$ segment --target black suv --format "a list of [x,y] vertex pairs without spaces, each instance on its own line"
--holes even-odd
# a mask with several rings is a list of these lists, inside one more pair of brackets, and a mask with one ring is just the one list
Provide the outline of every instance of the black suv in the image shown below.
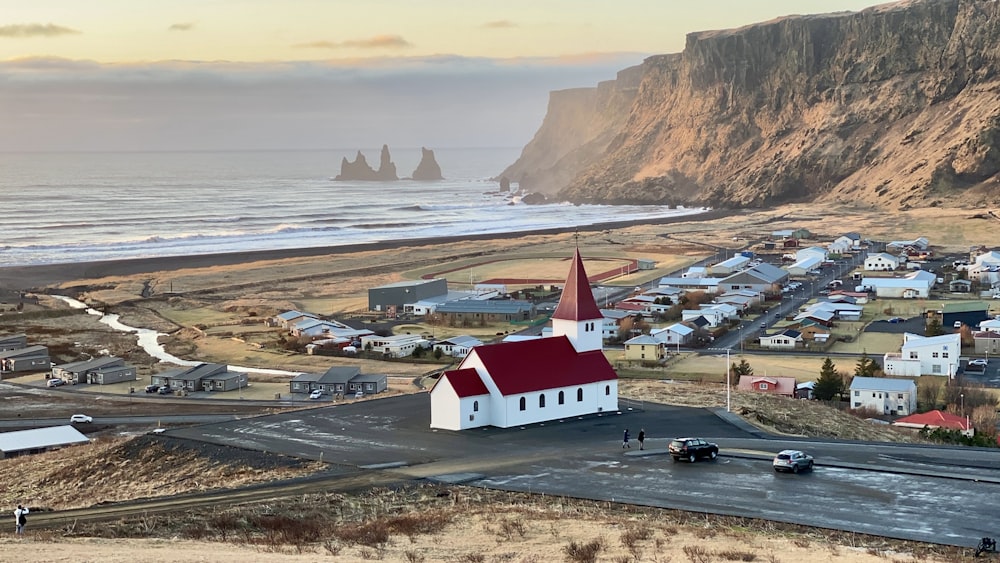
[[669,445],[668,450],[674,462],[684,459],[693,463],[699,458],[707,458],[712,460],[716,459],[719,450],[717,444],[705,441],[703,438],[675,438]]
[[145,388],[145,392],[148,393],[155,393],[159,390],[160,386],[161,385],[155,384],[151,384],[153,385],[147,385]]

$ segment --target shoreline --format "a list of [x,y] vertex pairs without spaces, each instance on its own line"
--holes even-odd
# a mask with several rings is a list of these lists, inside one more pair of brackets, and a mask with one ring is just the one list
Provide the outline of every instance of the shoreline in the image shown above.
[[281,259],[312,257],[391,249],[403,246],[426,246],[472,240],[485,241],[517,238],[525,236],[569,233],[579,231],[588,232],[642,225],[658,225],[692,221],[712,220],[736,214],[739,210],[727,209],[713,209],[702,213],[666,217],[655,219],[606,222],[573,227],[559,227],[502,233],[389,240],[351,245],[309,247],[209,254],[183,255],[142,258],[0,267],[0,289],[19,291],[33,290],[64,282],[192,268],[223,266]]

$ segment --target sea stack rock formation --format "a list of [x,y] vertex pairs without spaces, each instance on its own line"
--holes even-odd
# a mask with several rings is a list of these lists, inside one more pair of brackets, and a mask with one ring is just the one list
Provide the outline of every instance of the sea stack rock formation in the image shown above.
[[672,204],[703,204],[719,207],[763,207],[791,201],[849,202],[889,209],[932,206],[994,206],[1000,204],[1000,50],[996,49],[1000,18],[1000,3],[977,0],[939,0],[884,3],[858,12],[786,17],[730,30],[690,33],[682,53],[653,56],[595,87],[552,92],[544,121],[517,161],[501,173],[525,190],[546,192],[572,202]]
[[422,147],[422,157],[420,162],[412,175],[413,180],[427,181],[442,180],[443,178],[440,167],[435,159],[433,150]]
[[383,145],[380,157],[380,165],[377,171],[371,168],[363,154],[359,150],[353,162],[344,157],[341,164],[341,173],[336,176],[334,180],[347,181],[393,181],[398,180],[395,164],[391,160],[388,145]]

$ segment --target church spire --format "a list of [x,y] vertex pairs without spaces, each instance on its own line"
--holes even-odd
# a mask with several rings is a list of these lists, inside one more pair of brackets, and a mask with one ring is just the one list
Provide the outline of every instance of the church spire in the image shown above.
[[602,319],[603,317],[595,301],[578,247],[575,252],[567,279],[558,305],[552,317],[554,319],[576,321]]

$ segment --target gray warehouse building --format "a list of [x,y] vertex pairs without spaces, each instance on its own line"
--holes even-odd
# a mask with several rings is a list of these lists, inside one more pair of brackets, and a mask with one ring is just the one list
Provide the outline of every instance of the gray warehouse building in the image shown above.
[[390,311],[394,308],[401,311],[404,304],[411,303],[435,297],[447,295],[448,291],[446,278],[434,278],[436,279],[398,282],[368,289],[369,310],[376,311]]

